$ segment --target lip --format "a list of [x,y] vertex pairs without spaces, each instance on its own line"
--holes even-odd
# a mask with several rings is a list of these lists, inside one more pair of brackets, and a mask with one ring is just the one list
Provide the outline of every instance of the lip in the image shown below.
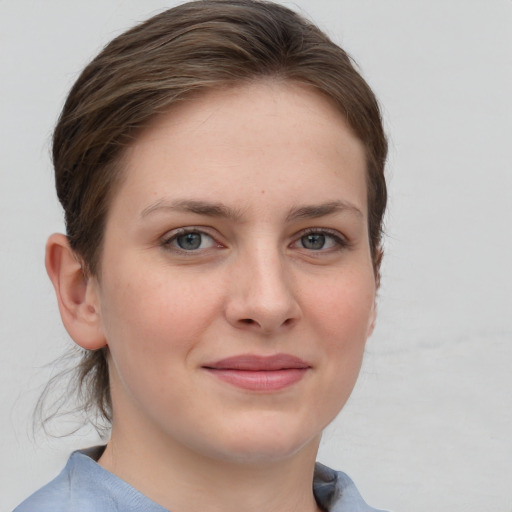
[[278,354],[270,356],[261,356],[248,354],[226,358],[201,366],[212,375],[234,386],[247,390],[265,392],[278,391],[293,385],[302,379],[311,366],[300,358],[287,354]]

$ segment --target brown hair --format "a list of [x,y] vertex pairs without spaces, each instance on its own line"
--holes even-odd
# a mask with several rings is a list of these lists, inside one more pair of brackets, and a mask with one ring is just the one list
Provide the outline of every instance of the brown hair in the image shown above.
[[[54,133],[53,152],[57,193],[64,209],[67,233],[71,247],[82,261],[86,272],[98,274],[104,229],[110,200],[122,175],[122,152],[143,128],[158,114],[166,111],[173,104],[197,92],[266,77],[272,77],[307,84],[334,101],[349,125],[365,146],[367,161],[367,177],[369,214],[368,225],[370,245],[377,281],[380,267],[382,221],[386,203],[386,186],[384,173],[387,145],[377,101],[369,86],[355,69],[348,55],[314,25],[289,9],[273,3],[253,0],[197,0],[175,7],[157,15],[114,39],[84,70],[70,91]],[[94,352],[84,352],[76,373],[85,411],[96,408],[106,421],[111,420],[111,405],[105,348]]]

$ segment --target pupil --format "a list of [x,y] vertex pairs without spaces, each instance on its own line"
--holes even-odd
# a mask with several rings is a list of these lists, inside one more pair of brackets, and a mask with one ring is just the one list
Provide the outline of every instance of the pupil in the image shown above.
[[310,234],[302,237],[302,243],[303,247],[308,249],[317,250],[322,249],[325,243],[325,235],[319,234]]
[[180,236],[176,239],[179,247],[185,250],[191,250],[198,249],[201,244],[201,235],[198,233],[189,233]]

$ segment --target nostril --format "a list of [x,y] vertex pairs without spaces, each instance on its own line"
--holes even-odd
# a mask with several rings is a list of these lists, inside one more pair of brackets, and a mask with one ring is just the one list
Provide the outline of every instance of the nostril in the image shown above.
[[[240,323],[248,326],[255,325],[260,325],[257,321],[250,318],[242,318],[241,320],[240,318]],[[294,318],[288,318],[281,324],[284,326],[288,326],[292,324],[294,320],[292,319]]]

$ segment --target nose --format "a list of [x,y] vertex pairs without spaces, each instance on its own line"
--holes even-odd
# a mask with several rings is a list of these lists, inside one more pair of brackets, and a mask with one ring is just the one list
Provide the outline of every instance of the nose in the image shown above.
[[237,328],[256,332],[268,335],[290,327],[300,319],[301,311],[293,281],[290,271],[286,267],[278,251],[256,250],[246,257],[240,257],[232,269],[230,276],[230,291],[225,311],[228,322]]

